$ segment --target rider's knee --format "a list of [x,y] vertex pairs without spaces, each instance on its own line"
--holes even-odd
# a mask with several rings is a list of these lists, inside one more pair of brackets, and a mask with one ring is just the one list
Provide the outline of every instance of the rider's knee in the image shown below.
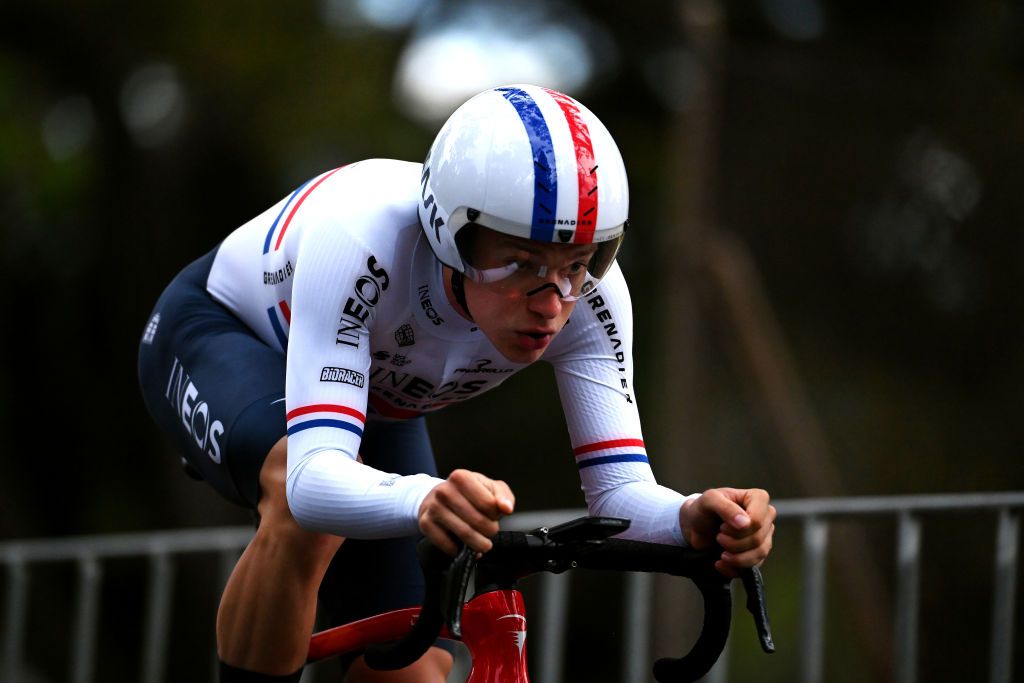
[[285,488],[287,473],[287,437],[282,437],[273,446],[265,458],[259,474],[259,499],[258,508],[261,516],[267,516],[274,513],[280,513],[279,506],[287,507]]
[[257,510],[259,515],[258,537],[273,539],[275,543],[282,543],[293,547],[295,552],[319,563],[329,561],[340,546],[344,539],[338,536],[308,530],[301,527],[291,514],[286,494],[287,458],[287,438],[282,438],[272,448],[265,460],[260,473],[260,497]]

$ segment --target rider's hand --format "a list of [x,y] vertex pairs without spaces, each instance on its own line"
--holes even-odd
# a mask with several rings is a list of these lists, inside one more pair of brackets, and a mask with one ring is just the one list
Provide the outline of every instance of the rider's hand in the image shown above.
[[686,541],[695,549],[702,549],[716,542],[725,550],[715,565],[716,569],[727,576],[735,577],[738,569],[762,564],[771,551],[776,511],[769,501],[769,493],[760,489],[717,488],[706,491],[697,498],[686,501],[680,509],[680,523]]
[[446,480],[431,490],[424,499],[419,509],[419,528],[434,544],[449,554],[454,555],[458,549],[451,536],[455,536],[476,552],[486,552],[492,548],[491,538],[499,531],[498,519],[513,512],[515,498],[504,481],[491,479],[479,473],[459,469],[452,472]]

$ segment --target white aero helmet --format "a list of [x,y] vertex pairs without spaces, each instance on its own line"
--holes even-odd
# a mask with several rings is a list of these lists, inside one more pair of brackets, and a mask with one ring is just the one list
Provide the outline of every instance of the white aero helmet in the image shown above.
[[512,85],[488,90],[470,99],[453,113],[438,133],[423,165],[419,217],[428,241],[440,261],[472,279],[492,280],[497,276],[476,271],[461,251],[456,240],[459,231],[471,223],[523,239],[559,244],[597,244],[597,249],[587,266],[587,280],[579,293],[585,294],[604,276],[616,255],[626,227],[628,212],[628,185],[623,161],[615,142],[603,124],[587,108],[563,93],[532,85]]

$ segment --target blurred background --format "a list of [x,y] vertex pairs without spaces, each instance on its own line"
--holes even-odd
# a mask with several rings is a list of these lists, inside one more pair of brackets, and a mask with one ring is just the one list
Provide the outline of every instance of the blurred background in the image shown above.
[[[137,344],[156,298],[175,273],[234,229],[321,171],[368,156],[421,160],[442,120],[471,93],[508,82],[534,82],[568,92],[598,114],[618,141],[632,180],[631,229],[620,259],[635,301],[636,392],[654,469],[663,482],[687,492],[723,484],[767,487],[776,498],[1007,490],[1024,488],[1020,411],[1024,392],[1020,260],[1024,243],[1024,7],[1007,0],[847,3],[834,0],[685,0],[677,2],[422,0],[329,0],[283,3],[181,0],[149,3],[9,0],[0,5],[0,255],[10,314],[0,339],[0,417],[9,441],[0,450],[0,540],[249,523],[249,516],[186,477],[144,410],[134,375]],[[441,470],[467,465],[511,482],[521,510],[581,506],[582,497],[550,370],[540,365],[511,379],[502,389],[434,416],[430,423]],[[986,655],[994,520],[979,514],[925,525],[921,680],[963,680]],[[838,584],[829,599],[828,680],[880,680],[890,668],[884,632],[872,634],[847,613],[868,603],[887,617],[894,567],[891,526],[879,524],[832,541],[852,549],[872,581],[861,595]],[[778,548],[767,570],[778,630],[795,624],[800,545],[780,527]],[[212,633],[212,610],[175,616],[176,680],[187,680],[188,652]],[[793,640],[771,661],[736,654],[739,680],[793,680]],[[575,624],[569,655],[581,680],[601,680],[587,624]],[[108,627],[122,640],[101,646],[100,680],[128,680],[113,653],[132,642],[132,617]],[[62,680],[67,661],[33,645],[28,656],[42,680]],[[68,595],[33,582],[33,612],[66,613]],[[141,601],[127,581],[104,595],[110,614]],[[33,629],[59,640],[62,625],[34,618]]]

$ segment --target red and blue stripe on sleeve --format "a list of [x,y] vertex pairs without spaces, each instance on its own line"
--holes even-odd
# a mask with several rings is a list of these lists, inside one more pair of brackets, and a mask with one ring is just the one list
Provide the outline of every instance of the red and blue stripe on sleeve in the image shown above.
[[354,433],[361,439],[366,418],[363,413],[343,405],[329,404],[316,404],[293,409],[287,413],[287,435],[291,436],[297,432],[316,427],[325,427],[345,430]]
[[635,438],[626,438],[599,442],[576,447],[574,450],[577,466],[580,470],[590,467],[601,465],[617,463],[639,462],[649,464],[643,440]]

